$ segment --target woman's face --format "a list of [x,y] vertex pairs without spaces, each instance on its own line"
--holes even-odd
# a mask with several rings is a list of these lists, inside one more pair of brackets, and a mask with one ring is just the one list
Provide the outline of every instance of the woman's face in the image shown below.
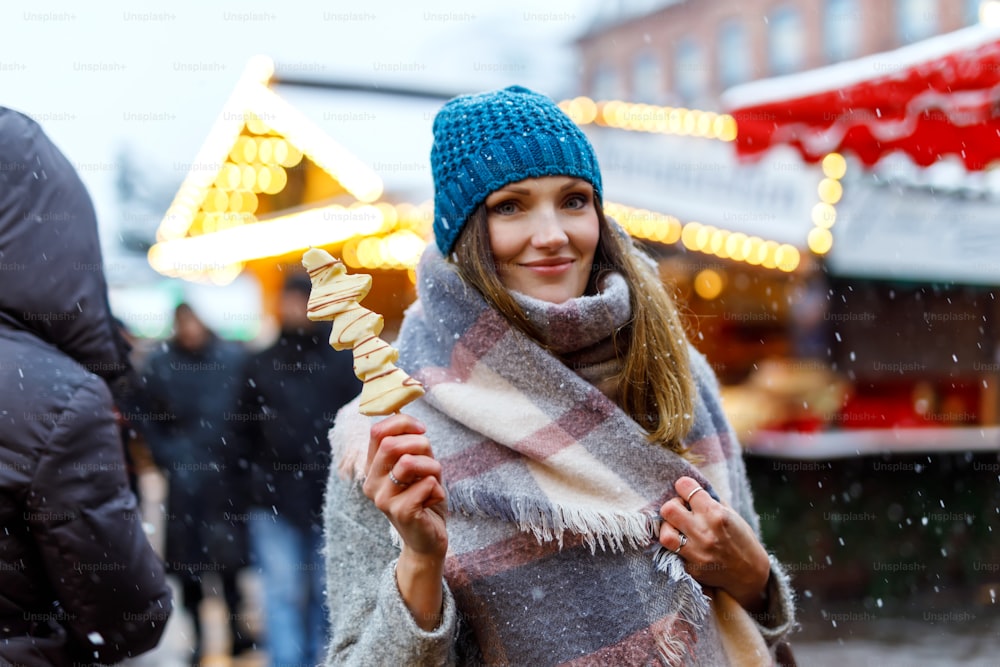
[[544,301],[560,303],[583,295],[588,282],[599,237],[599,225],[592,186],[584,180],[571,177],[555,176],[528,179],[508,185],[490,194],[486,200],[489,240],[500,279],[507,288]]
[[183,311],[176,313],[174,327],[176,341],[182,348],[191,351],[199,351],[209,341],[209,334],[207,329],[203,323],[192,313]]

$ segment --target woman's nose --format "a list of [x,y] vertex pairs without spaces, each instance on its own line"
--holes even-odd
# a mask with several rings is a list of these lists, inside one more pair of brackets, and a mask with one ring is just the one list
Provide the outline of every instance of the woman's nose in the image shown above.
[[556,212],[551,210],[540,211],[535,223],[535,229],[532,239],[533,245],[540,248],[555,248],[560,247],[568,241],[568,238]]

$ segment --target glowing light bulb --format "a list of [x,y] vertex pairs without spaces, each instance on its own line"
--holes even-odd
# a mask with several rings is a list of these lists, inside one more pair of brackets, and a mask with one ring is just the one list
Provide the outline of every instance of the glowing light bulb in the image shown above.
[[736,139],[738,132],[738,128],[736,120],[729,114],[722,116],[722,128],[718,135],[719,139],[725,141],[730,142]]
[[697,125],[697,118],[698,112],[694,111],[685,110],[682,121],[681,133],[685,135],[690,135],[695,132]]
[[822,202],[833,205],[840,201],[843,193],[843,188],[839,181],[829,178],[825,178],[820,183],[817,189],[819,197]]
[[241,169],[241,174],[242,178],[240,187],[247,190],[260,191],[257,187],[257,171],[252,165],[244,165]]
[[779,260],[776,257],[776,264],[778,269],[784,272],[791,272],[795,270],[800,263],[800,254],[797,248],[789,244],[783,244],[780,248],[784,250]]
[[823,158],[822,165],[823,172],[828,178],[840,180],[846,172],[846,161],[844,157],[837,153],[830,153]]
[[667,232],[663,240],[664,243],[673,244],[677,243],[681,237],[683,226],[677,218],[669,217],[668,220],[668,227]]
[[745,261],[747,254],[744,250],[744,245],[747,240],[747,235],[741,232],[737,232],[730,235],[726,242],[726,252],[731,258],[737,261]]
[[712,226],[703,226],[698,231],[696,235],[696,250],[701,251],[706,251],[706,249],[712,234],[716,229]]
[[718,255],[723,248],[728,234],[725,230],[716,229],[712,234],[707,246],[707,252]]
[[574,101],[577,103],[580,114],[580,119],[578,122],[581,124],[589,124],[595,121],[598,115],[598,111],[597,106],[593,100],[587,97],[581,97],[576,97]]
[[702,227],[701,223],[695,222],[690,222],[685,224],[682,231],[681,239],[685,247],[690,250],[697,250],[697,236]]
[[266,138],[256,138],[257,150],[257,161],[266,164],[270,163],[274,161],[273,144],[272,139],[264,137]]
[[706,300],[711,300],[717,298],[721,292],[723,287],[723,279],[717,272],[711,269],[704,269],[695,276],[694,283],[695,292],[702,298]]
[[827,229],[819,227],[815,227],[808,233],[807,242],[810,251],[818,255],[823,255],[829,252],[832,247],[833,239],[831,232]]
[[836,220],[836,210],[832,205],[821,202],[813,206],[811,214],[811,219],[814,225],[821,228],[828,229],[832,227]]

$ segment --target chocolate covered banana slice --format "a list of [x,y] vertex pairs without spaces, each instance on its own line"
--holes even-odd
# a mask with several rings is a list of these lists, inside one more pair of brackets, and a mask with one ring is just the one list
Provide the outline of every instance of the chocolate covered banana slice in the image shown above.
[[333,320],[333,327],[330,338],[330,344],[334,349],[341,350],[352,348],[365,339],[378,335],[382,331],[384,322],[382,316],[355,303],[354,305],[337,314]]
[[387,415],[396,412],[402,407],[425,393],[421,384],[407,375],[403,370],[389,363],[389,368],[365,379],[361,395],[359,411],[366,415]]
[[354,373],[363,380],[392,365],[398,360],[399,351],[377,336],[372,336],[357,344],[354,348]]
[[312,248],[303,255],[303,264],[309,274],[312,284],[312,289],[307,308],[307,315],[312,321],[331,320],[338,314],[357,305],[370,291],[372,282],[371,276],[363,274],[348,274],[343,263],[337,260],[325,250]]

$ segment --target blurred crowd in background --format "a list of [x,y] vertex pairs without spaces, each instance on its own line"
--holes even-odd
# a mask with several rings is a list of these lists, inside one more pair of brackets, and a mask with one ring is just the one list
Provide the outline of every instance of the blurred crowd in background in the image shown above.
[[[133,490],[142,496],[142,476],[162,475],[166,482],[166,496],[143,513],[155,545],[160,547],[169,572],[177,578],[181,605],[192,621],[191,664],[200,662],[203,639],[200,606],[206,594],[220,595],[227,605],[231,655],[266,649],[272,664],[318,664],[326,641],[320,507],[329,467],[327,435],[334,413],[360,391],[349,354],[335,352],[328,344],[328,328],[305,318],[310,282],[304,274],[288,278],[280,297],[281,332],[275,342],[257,353],[215,334],[188,303],[175,308],[173,335],[163,342],[129,337],[135,374],[117,384],[116,399]],[[263,627],[250,628],[248,606],[236,577],[247,567],[259,577],[263,608]]]

